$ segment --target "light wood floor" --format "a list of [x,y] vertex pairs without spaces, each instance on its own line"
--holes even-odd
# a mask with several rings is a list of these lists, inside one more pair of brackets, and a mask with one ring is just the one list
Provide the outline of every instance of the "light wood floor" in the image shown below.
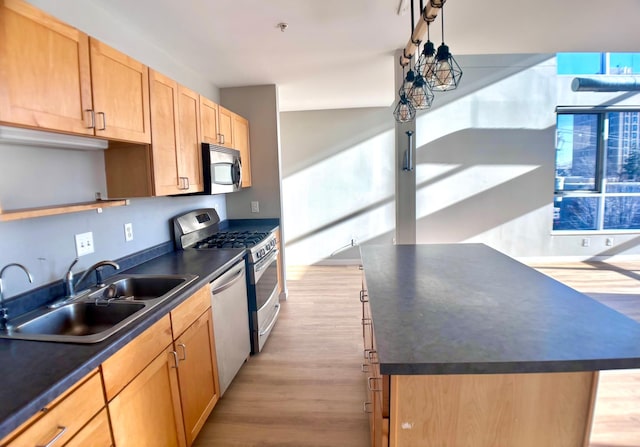
[[[280,317],[262,353],[249,359],[216,407],[196,441],[194,447],[252,447],[364,447],[369,445],[368,420],[361,408],[366,396],[363,374],[359,371],[362,358],[359,292],[361,285],[361,271],[356,267],[312,267],[305,269],[289,269],[288,274],[289,299],[283,303]],[[590,447],[640,447],[640,371],[601,372]],[[611,264],[583,263],[556,265],[535,265],[540,271],[569,285],[640,321],[640,262]]]

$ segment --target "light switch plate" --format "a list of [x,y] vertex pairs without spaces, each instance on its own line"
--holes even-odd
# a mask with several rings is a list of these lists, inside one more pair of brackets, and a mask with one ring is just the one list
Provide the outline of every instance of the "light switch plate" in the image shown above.
[[259,202],[257,201],[252,201],[251,204],[251,212],[254,213],[259,213]]
[[75,235],[76,251],[78,257],[93,253],[94,253],[94,248],[93,237],[92,232],[88,232],[84,233]]

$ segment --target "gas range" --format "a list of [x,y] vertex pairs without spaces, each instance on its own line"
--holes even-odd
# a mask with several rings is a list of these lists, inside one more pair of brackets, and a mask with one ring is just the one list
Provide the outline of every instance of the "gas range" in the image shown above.
[[249,314],[249,327],[251,336],[251,353],[255,354],[261,351],[268,337],[276,322],[280,311],[279,297],[278,252],[275,233],[271,232],[255,231],[237,231],[219,228],[220,219],[215,209],[198,209],[174,218],[173,222],[174,236],[176,247],[182,250],[198,250],[204,252],[208,250],[218,250],[232,248],[245,248],[247,255],[246,260],[247,268],[246,275],[248,308]]
[[198,209],[174,218],[173,224],[175,244],[178,249],[200,249],[247,248],[249,262],[256,263],[276,248],[276,239],[272,233],[263,231],[245,230],[238,231],[219,228],[220,219],[215,209]]

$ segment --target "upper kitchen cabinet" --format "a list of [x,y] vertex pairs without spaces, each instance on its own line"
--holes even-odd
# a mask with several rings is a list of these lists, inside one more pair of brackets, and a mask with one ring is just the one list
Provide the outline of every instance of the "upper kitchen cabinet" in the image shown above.
[[225,108],[221,106],[218,106],[219,114],[218,125],[219,139],[218,143],[224,147],[235,148],[234,144],[232,127],[233,129],[233,117],[234,113]]
[[89,39],[87,35],[57,20],[28,4],[18,0],[0,0],[0,122],[80,134],[93,135],[95,131],[90,127],[92,105]]
[[93,100],[94,107],[91,113],[91,125],[95,127],[95,135],[111,139],[144,143],[151,143],[151,137],[149,102],[149,74],[148,67],[120,52],[95,39],[90,38],[91,69]]
[[249,132],[249,121],[243,117],[234,113],[232,116],[232,129],[234,148],[240,151],[242,166],[242,187],[248,187],[252,185],[251,172],[250,145]]
[[201,122],[202,142],[213,144],[220,144],[220,138],[218,121],[219,107],[216,103],[203,96],[200,96],[200,108]]
[[[200,99],[198,94],[180,85],[176,81],[153,70],[149,70],[150,99],[152,142],[151,146],[132,144],[112,144],[105,154],[108,193],[110,197],[161,196],[200,192],[204,189],[201,151],[200,146]],[[138,176],[131,176],[131,171],[137,172]]]
[[20,0],[1,0],[0,27],[2,35],[0,41],[0,121],[7,124],[78,134],[93,135],[111,139],[144,143],[151,142],[148,99],[148,76],[147,67],[70,26],[63,23],[34,7]]

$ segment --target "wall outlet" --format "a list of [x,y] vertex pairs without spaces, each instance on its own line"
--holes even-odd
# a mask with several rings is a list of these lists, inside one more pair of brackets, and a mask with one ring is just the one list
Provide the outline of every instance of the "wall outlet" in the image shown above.
[[609,237],[607,238],[606,239],[606,246],[613,246],[614,244],[614,239],[613,237]]
[[124,227],[125,241],[127,242],[132,241],[134,237],[133,234],[133,230],[132,223],[127,223],[123,225],[125,226]]
[[251,212],[254,213],[259,213],[259,202],[257,201],[252,201],[251,204]]
[[94,249],[93,238],[92,232],[88,232],[84,233],[75,235],[76,251],[78,257],[93,253],[94,253]]
[[583,238],[582,241],[582,247],[589,247],[590,245],[590,239],[588,238]]

